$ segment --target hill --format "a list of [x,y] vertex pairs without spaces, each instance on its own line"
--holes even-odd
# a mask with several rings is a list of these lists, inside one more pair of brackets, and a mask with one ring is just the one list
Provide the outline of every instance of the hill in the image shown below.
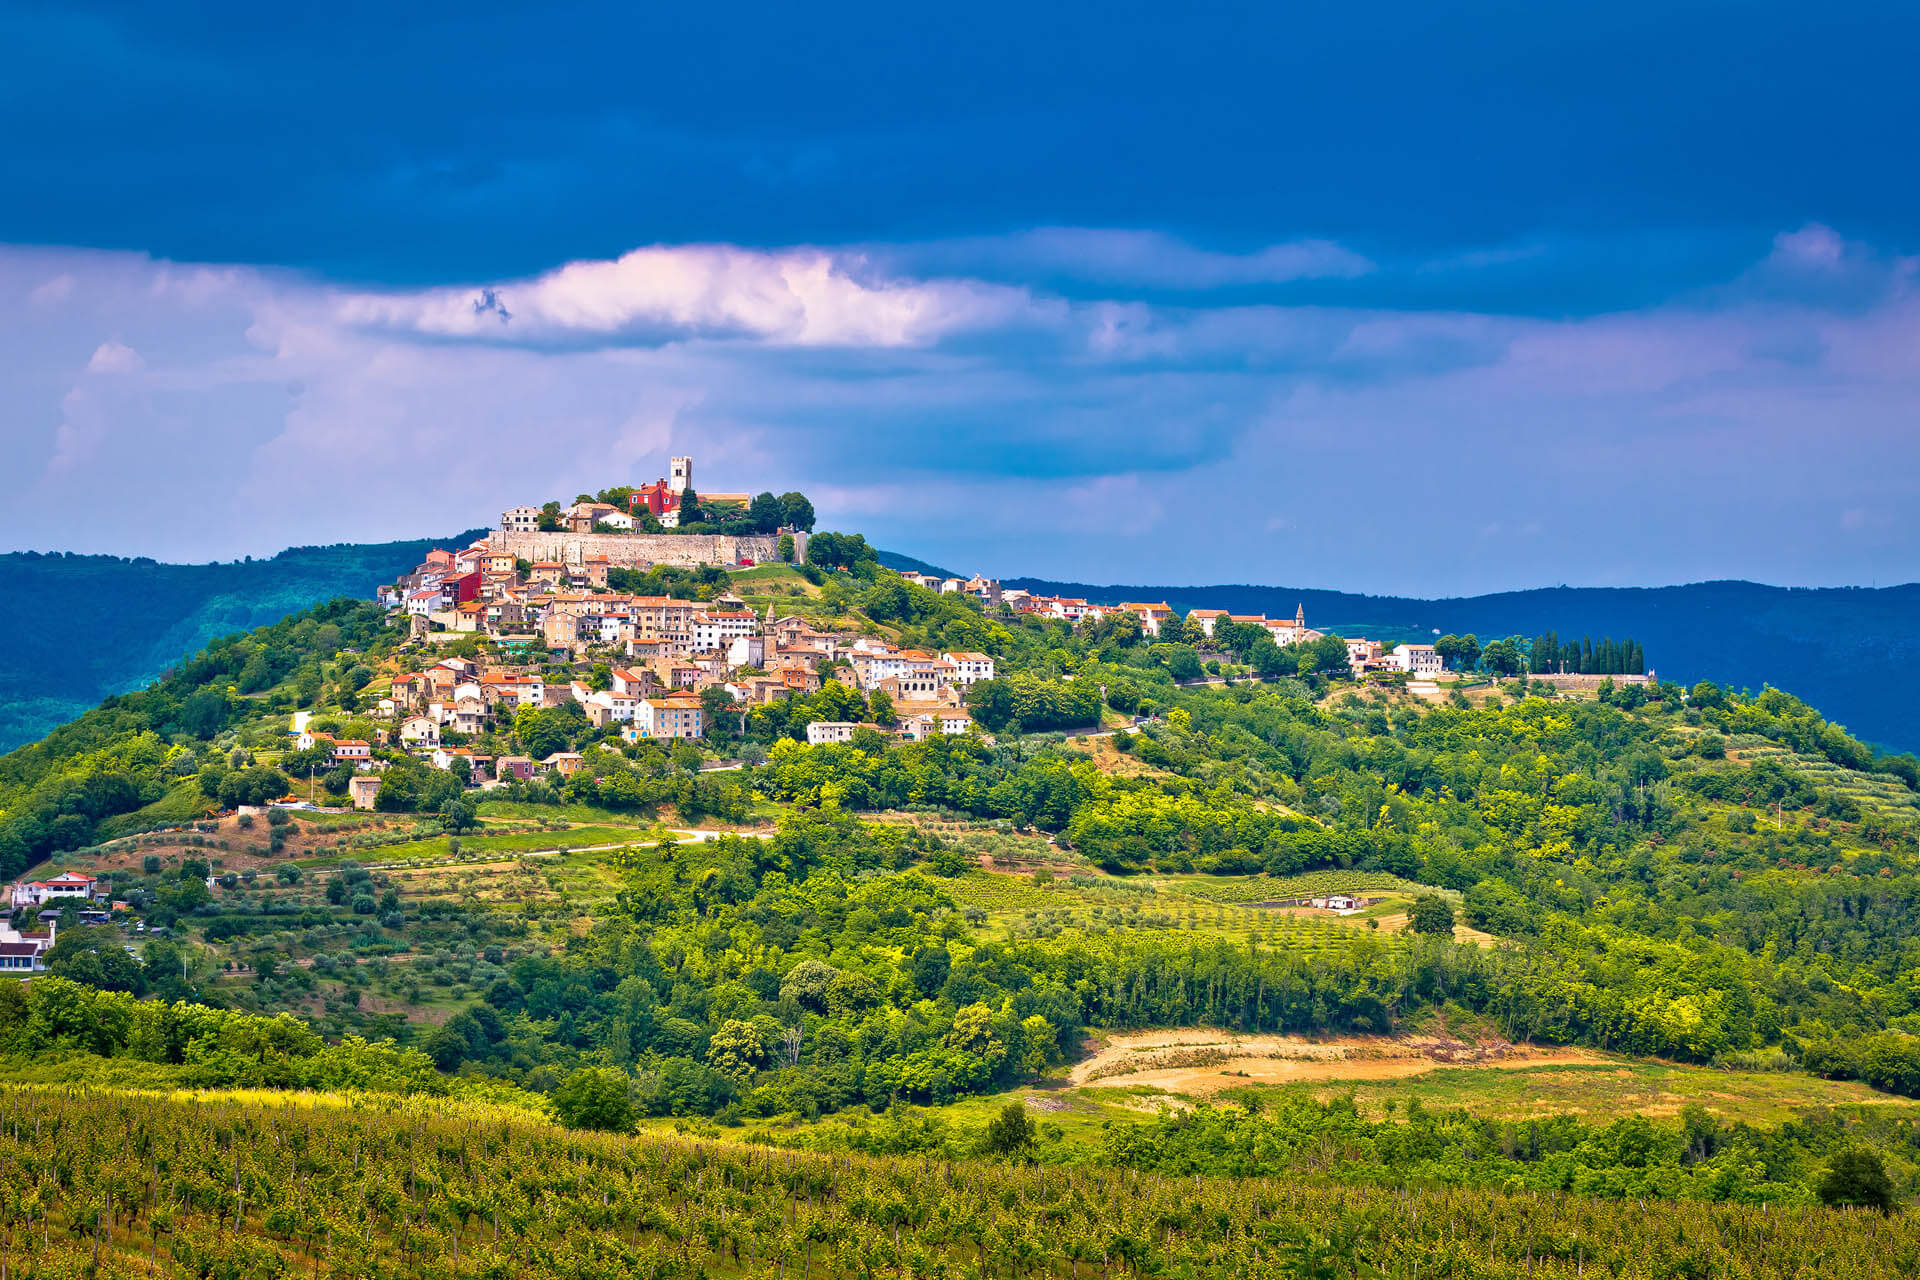
[[898,572],[912,572],[944,578],[959,576],[948,570],[919,559],[899,553],[879,549],[876,554],[878,561],[882,566]]
[[1739,688],[1781,687],[1802,696],[1864,739],[1905,751],[1920,748],[1920,687],[1907,663],[1908,639],[1920,625],[1920,583],[1883,588],[1784,588],[1743,581],[1716,581],[1661,588],[1546,588],[1468,597],[1427,599],[1240,584],[1194,587],[1083,584],[1019,577],[1002,585],[1048,594],[1079,596],[1100,603],[1128,600],[1166,601],[1181,611],[1194,607],[1224,608],[1236,613],[1290,616],[1301,603],[1314,626],[1396,642],[1445,633],[1477,633],[1483,641],[1509,635],[1533,636],[1549,629],[1568,636],[1636,637],[1661,677],[1687,683],[1705,679]]
[[[978,731],[901,740],[867,727],[890,703],[835,679],[814,693],[720,708],[704,741],[631,738],[575,701],[500,710],[458,734],[466,759],[386,746],[369,700],[449,656],[592,680],[613,649],[539,655],[480,633],[425,640],[373,602],[340,600],[213,643],[163,676],[0,758],[0,875],[43,863],[105,882],[108,924],[64,920],[42,976],[0,987],[0,1081],[92,1089],[71,1104],[59,1199],[38,1201],[77,1248],[132,1262],[172,1224],[168,1249],[200,1249],[185,1166],[126,1180],[106,1136],[212,1132],[229,1185],[234,1117],[218,1099],[156,1109],[158,1091],[243,1088],[242,1111],[295,1101],[357,1150],[352,1089],[394,1096],[471,1134],[519,1125],[567,1174],[619,1275],[678,1254],[678,1275],[702,1268],[706,1216],[754,1222],[741,1177],[823,1170],[789,1246],[861,1239],[870,1208],[936,1271],[951,1240],[919,1236],[917,1201],[886,1209],[886,1178],[986,1179],[990,1194],[1086,1196],[1062,1223],[1124,1223],[1143,1272],[1223,1274],[1241,1211],[1195,1256],[1202,1218],[1126,1217],[1140,1189],[1233,1205],[1269,1186],[1317,1186],[1310,1222],[1367,1188],[1456,1241],[1455,1205],[1497,1205],[1471,1273],[1568,1275],[1643,1251],[1642,1218],[1703,1241],[1682,1274],[1740,1273],[1723,1200],[1764,1206],[1806,1230],[1781,1248],[1834,1274],[1902,1274],[1912,1229],[1865,1248],[1879,1216],[1828,1214],[1838,1164],[1899,1202],[1920,1194],[1920,1006],[1910,974],[1920,935],[1920,761],[1879,756],[1789,694],[1646,683],[1579,693],[1474,679],[1437,692],[1358,684],[1261,635],[1156,644],[1121,616],[1070,626],[923,589],[856,555],[848,569],[655,570],[625,583],[639,594],[736,592],[798,610],[832,633],[991,655],[997,671],[966,694]],[[427,1203],[454,1205],[434,1241],[389,1168],[356,1165],[393,1221],[359,1245],[410,1274],[419,1250],[535,1275],[547,1251],[586,1246],[565,1204],[535,1200],[562,1240],[537,1239],[494,1170],[526,1158],[497,1148],[471,1161],[455,1141],[425,1174]],[[277,1149],[251,1159],[221,1244],[303,1271],[348,1233]],[[670,1217],[632,1217],[652,1190],[609,1181],[608,1165],[676,1160],[675,1138],[558,1135],[546,1116],[576,1127],[696,1135],[701,1160]],[[1393,1244],[1366,1212],[1346,1227],[1341,1251],[1395,1273],[1435,1240]],[[373,812],[348,809],[356,759],[287,734],[299,711],[379,769]],[[0,1185],[42,1185],[42,1145],[0,1128]],[[773,1223],[740,1229],[745,1275],[789,1265]],[[447,1196],[457,1164],[461,1199],[499,1204],[511,1259]],[[481,789],[482,761],[532,758],[552,768]],[[244,812],[293,789],[331,810]],[[1253,1240],[1266,1258],[1322,1245],[1276,1234]],[[818,721],[861,723],[844,742],[806,744]],[[1233,683],[1177,685],[1195,663],[1217,664]],[[121,1218],[88,1209],[111,1179]]]
[[138,688],[218,635],[255,628],[335,596],[367,597],[379,582],[416,566],[429,548],[469,542],[483,531],[471,531],[454,539],[289,548],[270,559],[187,565],[105,556],[19,552],[0,555],[0,594],[9,624],[0,631],[0,752],[36,739],[111,695]]

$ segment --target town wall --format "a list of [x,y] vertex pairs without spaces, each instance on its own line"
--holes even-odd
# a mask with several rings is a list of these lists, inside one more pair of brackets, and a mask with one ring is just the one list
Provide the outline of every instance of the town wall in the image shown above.
[[495,529],[488,538],[490,548],[530,562],[583,563],[588,556],[606,555],[609,565],[642,569],[658,564],[685,568],[706,565],[734,565],[744,557],[761,564],[777,560],[778,535],[674,534],[585,534],[562,532],[510,532]]

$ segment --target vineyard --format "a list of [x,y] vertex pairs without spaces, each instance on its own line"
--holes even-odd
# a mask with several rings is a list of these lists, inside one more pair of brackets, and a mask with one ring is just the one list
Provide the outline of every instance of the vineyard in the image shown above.
[[1420,893],[1440,893],[1444,891],[1425,887],[1387,872],[1359,870],[1321,870],[1287,876],[1197,877],[1162,882],[1183,894],[1211,901],[1235,904],[1265,903],[1337,893],[1384,894],[1410,897]]
[[1710,1277],[1866,1280],[1920,1273],[1920,1232],[1910,1217],[1855,1211],[1650,1201],[1630,1214],[1609,1203],[1561,1195],[1332,1187],[1298,1179],[1210,1179],[1091,1168],[814,1155],[738,1144],[571,1133],[514,1112],[472,1103],[360,1102],[327,1096],[207,1095],[196,1098],[23,1089],[0,1094],[0,1263],[9,1277],[157,1276],[693,1277],[975,1276],[1087,1279],[1160,1275],[1243,1277]]
[[[1223,880],[1179,879],[1126,879],[1076,874],[1050,883],[1037,883],[1025,877],[975,872],[946,883],[956,903],[975,912],[991,936],[1011,939],[1059,937],[1070,933],[1096,936],[1112,933],[1182,932],[1226,940],[1247,946],[1310,952],[1346,945],[1368,922],[1365,918],[1277,913],[1264,907],[1267,902],[1345,891],[1407,897],[1430,891],[1388,874],[1373,872],[1319,872],[1287,877],[1255,876]],[[1384,945],[1394,945],[1394,934],[1384,931],[1376,935]]]

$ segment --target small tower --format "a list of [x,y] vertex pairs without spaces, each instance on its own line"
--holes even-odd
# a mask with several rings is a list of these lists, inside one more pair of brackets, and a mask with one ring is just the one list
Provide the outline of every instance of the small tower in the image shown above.
[[669,491],[675,494],[683,493],[693,488],[693,466],[691,457],[671,457],[670,464]]
[[1304,606],[1303,602],[1297,606],[1296,617],[1294,621],[1294,625],[1297,630],[1303,631],[1307,628],[1304,619]]

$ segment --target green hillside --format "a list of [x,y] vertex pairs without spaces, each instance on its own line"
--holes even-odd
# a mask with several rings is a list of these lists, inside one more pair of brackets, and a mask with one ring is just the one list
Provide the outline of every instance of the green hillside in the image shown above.
[[216,636],[260,626],[335,596],[367,597],[378,582],[415,567],[432,546],[464,545],[479,533],[473,530],[454,539],[293,548],[268,559],[194,565],[163,564],[144,559],[21,552],[0,555],[0,593],[12,621],[0,650],[0,751],[34,740],[112,694],[137,688]]
[[[64,928],[54,975],[0,994],[0,1078],[101,1090],[61,1106],[82,1158],[40,1202],[74,1247],[137,1260],[169,1248],[148,1218],[163,1201],[192,1258],[340,1259],[329,1231],[402,1271],[572,1268],[766,1274],[889,1255],[903,1274],[973,1266],[1071,1275],[1065,1243],[1154,1272],[1360,1275],[1457,1248],[1460,1274],[1641,1274],[1651,1239],[1690,1239],[1705,1274],[1764,1274],[1781,1257],[1828,1259],[1821,1274],[1898,1275],[1916,1246],[1909,1226],[1819,1209],[1867,1185],[1902,1203],[1919,1193],[1920,770],[1871,750],[1786,693],[1655,683],[1571,696],[1520,681],[1463,683],[1429,698],[1341,679],[1319,648],[1217,652],[1148,641],[1123,617],[1078,631],[919,589],[856,554],[851,572],[657,573],[643,586],[743,593],[914,647],[990,652],[999,672],[968,695],[980,733],[806,747],[807,722],[884,717],[886,707],[842,686],[730,715],[707,745],[624,743],[565,707],[524,714],[472,740],[482,753],[579,751],[582,769],[482,793],[394,752],[377,812],[216,818],[214,808],[297,790],[337,802],[351,770],[304,758],[284,735],[295,709],[357,737],[375,680],[433,660],[370,604],[340,600],[215,644],[0,762],[0,860],[104,875],[126,908],[104,929]],[[199,1191],[125,1191],[117,1228],[87,1216],[106,1133],[165,1134],[181,1179],[201,1130],[220,1134],[221,1187],[241,1146],[244,1228],[213,1239]],[[311,1090],[310,1150],[387,1150],[445,1122],[412,1193],[360,1165],[288,1164],[253,1136],[285,1100],[262,1092],[159,1105],[128,1089]],[[964,1233],[905,1191],[935,1169],[982,1204]],[[666,1166],[696,1186],[667,1208],[636,1170]],[[335,1095],[346,1088],[417,1099],[381,1119]],[[537,1151],[546,1191],[486,1181]],[[1027,1256],[1014,1226],[1039,1204],[1057,1228]],[[1373,1211],[1390,1204],[1453,1217],[1443,1236]],[[814,1179],[807,1197],[767,1198],[774,1172]],[[487,1133],[488,1160],[459,1159],[457,1133]],[[1211,663],[1232,682],[1183,688],[1175,678]],[[0,1154],[33,1183],[41,1157],[19,1145]],[[1593,1206],[1629,1198],[1654,1207],[1624,1215]],[[653,1137],[568,1137],[563,1125]],[[371,1208],[335,1212],[365,1182]]]

